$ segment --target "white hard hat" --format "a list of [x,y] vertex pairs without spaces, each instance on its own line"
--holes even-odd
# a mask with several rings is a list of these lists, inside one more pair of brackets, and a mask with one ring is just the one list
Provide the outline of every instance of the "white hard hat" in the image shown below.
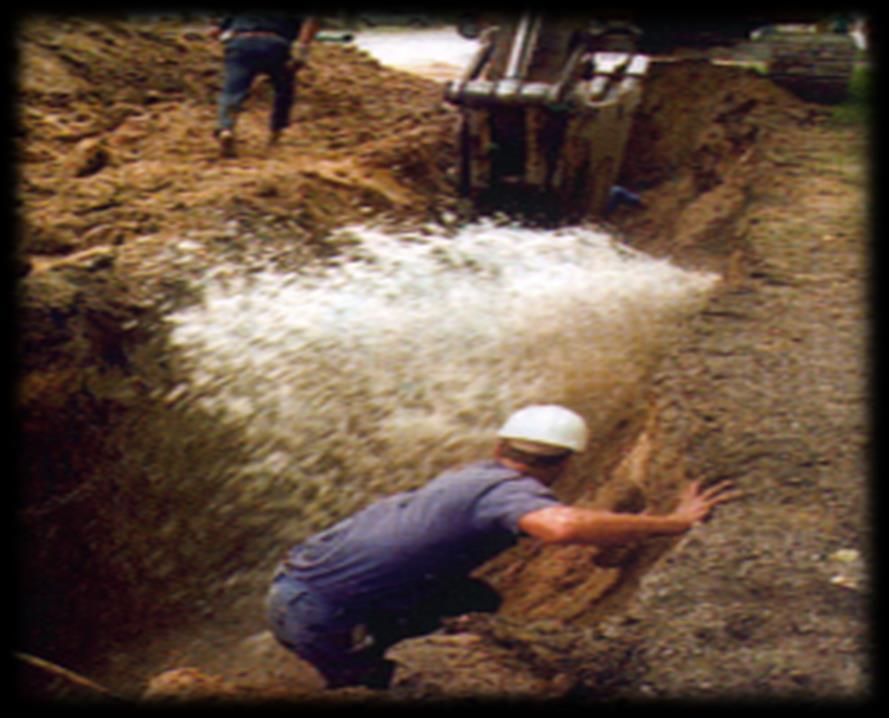
[[[544,447],[556,447],[581,453],[586,447],[588,436],[587,425],[583,418],[574,412],[559,405],[534,405],[518,410],[509,417],[497,433],[500,438],[531,443],[524,446],[526,450],[530,449],[532,453],[554,453]],[[534,445],[543,445],[536,451]],[[516,444],[517,448],[523,448],[521,444]]]

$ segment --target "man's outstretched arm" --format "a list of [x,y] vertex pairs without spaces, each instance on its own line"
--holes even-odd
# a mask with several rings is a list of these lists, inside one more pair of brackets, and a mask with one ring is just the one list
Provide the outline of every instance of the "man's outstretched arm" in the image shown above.
[[682,493],[679,503],[672,513],[661,516],[642,514],[626,514],[580,507],[564,506],[549,507],[528,513],[519,520],[519,528],[525,533],[546,543],[557,544],[583,544],[599,546],[615,546],[660,536],[680,535],[707,517],[716,505],[736,498],[741,492],[733,491],[730,482],[722,482],[702,490],[698,481],[689,485]]

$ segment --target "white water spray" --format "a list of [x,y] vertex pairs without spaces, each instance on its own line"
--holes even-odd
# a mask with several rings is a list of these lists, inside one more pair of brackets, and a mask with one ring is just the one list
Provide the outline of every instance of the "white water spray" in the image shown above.
[[289,528],[294,538],[370,498],[420,484],[451,463],[488,455],[496,427],[513,409],[532,402],[561,402],[585,414],[594,432],[609,427],[639,395],[651,369],[685,319],[700,309],[718,280],[715,275],[687,271],[622,246],[604,234],[586,229],[534,230],[481,223],[449,237],[434,233],[392,234],[360,226],[342,229],[338,240],[350,247],[335,267],[315,267],[294,275],[271,271],[208,282],[202,303],[174,314],[172,340],[189,370],[191,387],[202,407],[242,425],[254,459],[236,472],[237,480],[262,496],[263,509],[276,508],[302,520]]

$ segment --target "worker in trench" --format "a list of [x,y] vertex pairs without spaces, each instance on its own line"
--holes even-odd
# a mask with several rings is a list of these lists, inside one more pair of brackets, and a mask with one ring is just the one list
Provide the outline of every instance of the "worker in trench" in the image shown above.
[[278,641],[317,668],[330,688],[358,685],[381,689],[389,686],[395,664],[383,655],[397,641],[435,631],[443,618],[498,610],[501,599],[491,586],[470,576],[471,571],[515,544],[522,535],[550,544],[583,544],[598,547],[618,546],[654,537],[681,535],[706,518],[714,507],[739,495],[726,481],[704,488],[693,482],[683,492],[675,509],[668,515],[628,514],[564,505],[548,488],[566,471],[574,455],[585,450],[589,431],[583,418],[562,405],[535,405],[518,410],[501,426],[493,458],[446,472],[419,489],[396,494],[378,501],[291,549],[275,573],[267,600],[271,628]]
[[307,64],[311,46],[320,26],[318,19],[310,16],[268,13],[264,14],[247,14],[224,17],[210,33],[224,45],[223,85],[219,98],[218,123],[214,133],[224,157],[231,157],[236,155],[235,132],[237,117],[257,76],[267,75],[275,93],[270,117],[269,145],[276,145],[284,129],[288,128],[295,95],[295,74]]

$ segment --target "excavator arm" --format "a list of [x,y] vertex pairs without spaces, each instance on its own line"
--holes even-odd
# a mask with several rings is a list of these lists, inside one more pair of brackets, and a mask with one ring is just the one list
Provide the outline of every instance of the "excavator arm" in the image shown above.
[[[447,86],[445,98],[461,109],[461,190],[481,211],[502,210],[528,215],[541,214],[567,221],[603,213],[620,170],[632,118],[642,94],[642,84],[652,58],[667,58],[681,48],[705,48],[748,41],[752,30],[777,22],[807,22],[819,17],[817,11],[789,11],[777,7],[773,12],[742,14],[736,18],[697,16],[690,18],[662,14],[612,15],[606,18],[555,17],[533,12],[488,18],[479,37],[479,49],[462,77]],[[854,63],[855,46],[849,35],[830,31],[795,35],[772,34],[759,45],[768,55],[769,74],[775,82],[817,102],[837,102],[845,96]],[[637,53],[638,46],[652,55]]]
[[478,50],[462,78],[449,84],[445,97],[462,111],[461,149],[461,190],[482,208],[521,209],[527,214],[536,210],[568,219],[602,212],[619,171],[632,117],[641,96],[641,82],[648,68],[648,57],[630,52],[607,51],[601,37],[575,21],[527,12],[515,17],[505,17],[482,33]]

